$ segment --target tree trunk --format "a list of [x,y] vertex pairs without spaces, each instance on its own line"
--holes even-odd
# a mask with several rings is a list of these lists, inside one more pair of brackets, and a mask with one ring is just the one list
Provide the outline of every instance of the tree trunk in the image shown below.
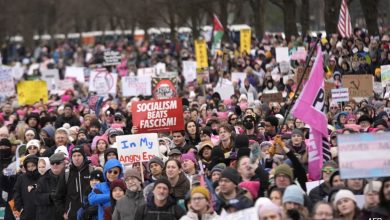
[[377,21],[378,15],[378,10],[377,5],[378,7],[378,1],[370,1],[360,0],[360,2],[364,15],[366,23],[366,26],[370,35],[378,35],[379,33],[378,25]]
[[305,36],[307,34],[310,27],[309,20],[309,0],[301,0],[302,5],[301,6],[301,10],[300,17],[302,29],[302,36]]
[[296,22],[296,4],[295,0],[283,0],[284,6],[284,28],[287,41],[289,41],[292,35],[297,36],[298,34]]
[[266,8],[268,1],[269,0],[250,0],[250,4],[253,11],[254,19],[254,23],[256,38],[261,41],[263,37],[265,29],[265,16]]
[[224,41],[228,41],[229,39],[229,35],[227,27],[228,13],[228,0],[219,0],[220,15],[219,18],[222,25],[224,29],[224,33],[223,38]]
[[338,33],[337,25],[338,21],[341,4],[341,0],[324,0],[325,5],[324,6],[325,29],[325,30],[328,35],[335,33]]

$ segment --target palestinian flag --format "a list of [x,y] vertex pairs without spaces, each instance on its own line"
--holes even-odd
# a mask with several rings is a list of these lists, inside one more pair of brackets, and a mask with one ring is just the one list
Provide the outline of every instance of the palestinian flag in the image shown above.
[[214,51],[220,49],[221,43],[222,38],[224,33],[224,29],[221,23],[216,15],[214,13],[213,24],[213,38],[212,51]]

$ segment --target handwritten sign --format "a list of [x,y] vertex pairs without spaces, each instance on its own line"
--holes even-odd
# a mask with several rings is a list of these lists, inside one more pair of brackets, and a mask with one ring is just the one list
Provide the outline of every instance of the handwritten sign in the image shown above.
[[342,83],[344,88],[348,88],[350,97],[354,98],[357,97],[366,97],[364,98],[371,97],[373,94],[373,76],[371,75],[344,75],[342,78]]
[[92,73],[91,74],[89,84],[89,91],[95,92],[99,95],[116,94],[117,82],[117,74],[110,73],[105,71],[95,70],[90,72]]
[[208,56],[207,51],[206,44],[205,40],[195,40],[195,51],[197,68],[207,68],[208,66]]
[[184,130],[184,124],[183,113],[182,100],[179,98],[170,99],[157,100],[134,102],[132,105],[132,110],[131,108],[133,122],[133,126],[138,127],[140,133],[157,132],[162,132],[180,130]]
[[148,67],[150,68],[141,68],[137,70],[137,76],[146,76],[155,77],[156,75],[156,69],[152,67]]
[[349,101],[349,95],[348,88],[342,88],[338,89],[332,89],[331,92],[332,96],[332,100],[336,102],[345,102]]
[[109,50],[104,52],[104,59],[103,66],[115,66],[121,63],[121,56],[120,52],[116,51],[113,51]]
[[146,96],[150,96],[152,95],[151,86],[151,77],[149,76],[126,76],[128,77],[124,77],[121,79],[122,87],[122,95],[126,97],[133,96],[143,95]]
[[42,101],[47,104],[48,98],[48,93],[47,86],[45,81],[39,80],[41,81],[22,81],[17,84],[17,89],[18,101],[19,105],[31,105],[36,103]]
[[118,153],[119,161],[124,164],[134,163],[139,162],[144,162],[148,161],[154,157],[159,156],[159,146],[158,137],[157,133],[151,133],[147,134],[143,134],[125,135],[116,137],[116,142],[118,146]]
[[288,47],[277,47],[276,49],[275,47],[276,57],[276,61],[279,62],[285,61],[289,62],[290,60],[289,51]]
[[183,68],[183,75],[185,79],[185,82],[188,83],[193,81],[196,80],[197,75],[196,70],[196,61],[184,61],[182,62]]
[[218,92],[220,95],[222,100],[229,99],[230,99],[231,95],[235,94],[234,93],[234,87],[230,84],[231,85],[225,84],[219,84],[219,82],[215,88],[214,87],[214,92]]
[[247,52],[245,53],[250,54],[251,46],[251,29],[241,29],[240,32],[240,52]]
[[12,76],[12,68],[7,67],[3,66],[0,66],[0,97],[2,97],[1,99],[11,96],[15,94],[15,87],[14,80]]
[[264,102],[268,103],[271,102],[283,102],[283,96],[281,92],[276,92],[278,93],[264,93],[262,96],[263,103]]
[[42,76],[41,77],[42,80],[46,81],[47,87],[50,92],[55,92],[58,90],[59,78],[59,70],[57,69],[48,69],[41,72]]
[[78,80],[76,81],[83,83],[85,82],[84,69],[86,68],[82,67],[75,67],[67,66],[65,70],[65,78]]
[[381,79],[382,87],[387,87],[385,86],[390,85],[390,65],[382,65],[381,68]]
[[359,178],[370,178],[390,176],[390,144],[388,140],[390,140],[390,133],[360,133],[362,134],[339,135],[337,136],[338,146],[338,152],[340,173],[342,179]]
[[243,84],[245,79],[247,76],[248,75],[244,72],[233,72],[231,76],[231,81],[234,82],[241,82],[241,84]]

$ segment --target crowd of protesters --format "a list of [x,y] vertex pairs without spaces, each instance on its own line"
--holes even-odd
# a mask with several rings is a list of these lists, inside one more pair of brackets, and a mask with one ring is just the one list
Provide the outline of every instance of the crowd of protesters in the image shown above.
[[[304,65],[304,60],[291,61],[289,71],[282,73],[276,58],[275,48],[285,46],[291,48],[304,47],[307,51],[315,45],[316,37],[293,37],[287,40],[277,35],[266,35],[260,42],[253,36],[251,53],[241,53],[239,45],[233,39],[222,43],[221,49],[209,55],[208,79],[201,84],[185,82],[181,67],[181,61],[195,59],[193,44],[189,38],[183,37],[174,41],[161,36],[155,36],[147,41],[134,42],[127,39],[105,40],[91,46],[67,41],[49,44],[42,41],[32,52],[14,43],[4,45],[1,51],[4,64],[25,67],[24,80],[38,79],[43,69],[57,68],[63,80],[66,65],[94,67],[100,62],[102,52],[108,48],[122,52],[122,63],[110,71],[117,72],[125,69],[126,75],[135,74],[137,68],[150,67],[160,62],[165,63],[168,71],[178,71],[178,93],[183,100],[185,125],[183,130],[159,133],[160,155],[146,163],[120,164],[115,137],[138,133],[138,128],[132,125],[131,103],[135,101],[150,99],[144,96],[132,97],[112,96],[106,97],[99,111],[88,105],[88,93],[85,85],[79,84],[62,94],[50,95],[48,103],[39,103],[29,106],[18,106],[16,97],[10,97],[1,104],[0,123],[0,159],[1,163],[0,186],[0,206],[5,208],[5,219],[33,220],[38,219],[123,219],[130,220],[154,219],[197,219],[201,220],[227,218],[234,213],[249,209],[255,218],[263,220],[302,219],[390,219],[390,177],[374,179],[341,179],[338,167],[337,135],[369,132],[374,133],[387,132],[390,125],[389,115],[385,110],[390,107],[388,92],[385,87],[383,92],[358,101],[353,100],[340,104],[327,100],[326,107],[332,160],[326,161],[321,170],[323,182],[308,192],[305,183],[311,181],[308,177],[308,153],[307,146],[310,129],[300,120],[288,113],[298,82],[292,77],[284,82],[282,76],[295,74],[297,68]],[[342,88],[342,76],[350,74],[366,74],[374,76],[375,81],[380,81],[380,66],[390,64],[389,37],[385,32],[379,37],[370,36],[360,29],[356,29],[352,38],[344,39],[335,34],[319,38],[325,60],[325,80]],[[213,91],[213,87],[225,80],[230,81],[232,72],[246,72],[246,79],[242,82],[232,82],[236,92],[228,99],[222,100],[221,95]],[[282,91],[284,102],[263,102],[262,95]],[[30,67],[36,63],[40,64],[38,69],[30,72]],[[254,100],[249,100],[248,92],[253,94]],[[363,203],[357,200],[361,194],[364,198]]]

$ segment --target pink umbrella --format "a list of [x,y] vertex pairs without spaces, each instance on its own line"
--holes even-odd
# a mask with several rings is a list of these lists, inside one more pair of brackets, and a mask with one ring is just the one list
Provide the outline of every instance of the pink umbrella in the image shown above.
[[304,50],[299,50],[292,54],[291,59],[292,60],[305,60],[307,55],[307,52]]

